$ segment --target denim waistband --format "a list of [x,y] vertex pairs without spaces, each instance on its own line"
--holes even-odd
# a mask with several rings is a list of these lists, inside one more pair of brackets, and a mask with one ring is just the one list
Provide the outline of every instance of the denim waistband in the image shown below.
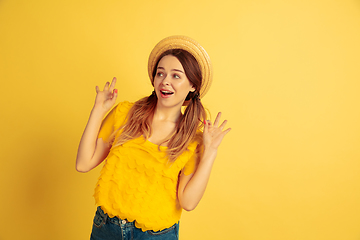
[[99,213],[102,217],[106,219],[110,222],[111,222],[120,226],[128,223],[133,224],[135,223],[133,222],[129,222],[129,221],[125,219],[121,219],[117,217],[116,216],[111,218],[102,210],[100,206],[98,206],[97,209]]

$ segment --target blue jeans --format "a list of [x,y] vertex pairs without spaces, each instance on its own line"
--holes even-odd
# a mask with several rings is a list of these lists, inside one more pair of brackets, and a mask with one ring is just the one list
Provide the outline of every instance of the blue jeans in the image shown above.
[[175,224],[169,228],[156,232],[149,230],[144,232],[140,229],[135,226],[134,222],[127,222],[126,220],[122,220],[116,217],[111,218],[99,207],[98,207],[94,218],[92,232],[89,240],[144,240],[179,240],[179,223]]

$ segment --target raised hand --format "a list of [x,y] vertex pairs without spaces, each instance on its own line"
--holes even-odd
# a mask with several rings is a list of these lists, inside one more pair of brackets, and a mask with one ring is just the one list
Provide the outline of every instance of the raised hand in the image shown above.
[[211,123],[211,121],[204,121],[204,125],[203,140],[205,150],[217,150],[217,149],[221,143],[224,137],[231,129],[232,128],[229,128],[223,131],[224,128],[227,122],[227,120],[223,121],[223,123],[219,126],[221,114],[221,112],[219,112],[215,120],[214,124]]
[[114,77],[111,83],[107,82],[104,87],[103,91],[100,91],[99,87],[97,85],[96,88],[97,95],[96,96],[94,108],[98,108],[102,109],[105,113],[111,109],[115,103],[116,102],[117,94],[117,89],[115,89],[116,79],[115,77]]

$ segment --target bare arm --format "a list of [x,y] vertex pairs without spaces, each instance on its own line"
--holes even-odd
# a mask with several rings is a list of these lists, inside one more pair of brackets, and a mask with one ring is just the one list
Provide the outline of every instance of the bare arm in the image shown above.
[[218,127],[220,120],[221,113],[219,113],[216,118],[213,126],[210,121],[206,122],[203,135],[204,152],[195,173],[188,175],[181,173],[179,182],[178,193],[179,202],[183,209],[189,211],[193,210],[197,206],[201,199],[205,191],[207,184],[209,180],[213,164],[217,155],[217,150],[224,136],[231,130],[230,128],[224,131],[223,130],[227,121],[226,120]]
[[107,156],[111,146],[110,144],[105,142],[101,139],[97,139],[98,134],[100,129],[103,118],[115,103],[117,96],[117,90],[113,88],[115,88],[116,78],[114,78],[110,86],[109,82],[106,83],[103,91],[98,90],[100,89],[96,85],[96,90],[97,94],[94,106],[91,112],[88,122],[86,126],[79,144],[77,156],[76,161],[76,170],[80,172],[87,172],[89,171],[101,163]]

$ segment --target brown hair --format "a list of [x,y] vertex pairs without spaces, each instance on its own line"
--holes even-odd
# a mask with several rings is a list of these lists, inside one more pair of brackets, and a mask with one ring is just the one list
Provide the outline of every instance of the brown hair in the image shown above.
[[[189,92],[184,103],[186,106],[184,113],[178,120],[174,131],[170,138],[165,140],[162,144],[168,141],[167,148],[167,154],[170,161],[174,161],[186,150],[188,146],[196,137],[201,137],[196,133],[204,126],[203,122],[206,118],[206,112],[198,96],[202,81],[202,77],[200,68],[195,58],[187,51],[180,49],[171,49],[161,54],[152,72],[154,78],[155,77],[158,64],[162,57],[169,55],[175,56],[179,60],[183,67],[186,75],[195,88],[195,92]],[[142,134],[147,140],[151,134],[150,120],[151,120],[157,104],[157,97],[155,92],[148,97],[143,98],[134,103],[127,116],[126,123],[119,129],[124,129],[120,135],[115,141],[115,146],[120,145],[130,140],[141,136]]]

